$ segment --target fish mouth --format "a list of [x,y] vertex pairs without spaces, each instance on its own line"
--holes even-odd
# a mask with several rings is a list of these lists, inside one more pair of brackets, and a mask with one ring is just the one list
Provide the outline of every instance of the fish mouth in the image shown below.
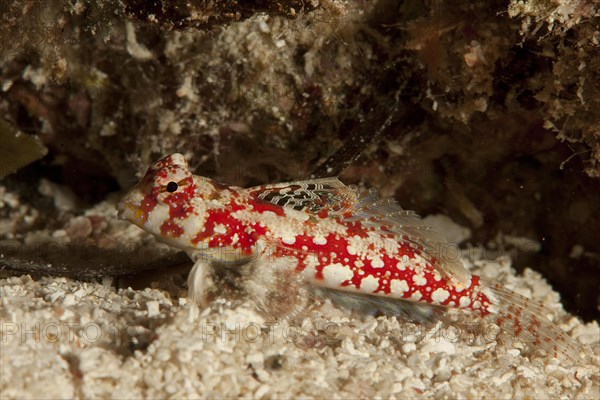
[[143,212],[140,208],[133,203],[127,200],[123,200],[117,204],[117,215],[118,219],[128,221],[142,228],[147,218],[147,214]]
[[143,218],[139,210],[140,209],[130,202],[125,200],[123,200],[117,204],[117,215],[118,219],[132,222],[136,224],[143,222]]

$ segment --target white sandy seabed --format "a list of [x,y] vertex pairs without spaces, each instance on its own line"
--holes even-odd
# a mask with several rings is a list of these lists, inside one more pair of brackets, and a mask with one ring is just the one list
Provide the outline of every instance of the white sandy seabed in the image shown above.
[[234,305],[225,299],[215,301],[210,308],[200,309],[182,297],[170,296],[167,291],[153,288],[141,290],[115,289],[107,279],[102,283],[89,283],[63,278],[43,278],[36,281],[26,275],[1,279],[1,398],[206,398],[221,397],[282,398],[453,398],[479,399],[520,398],[550,399],[569,398],[600,399],[599,372],[600,331],[597,322],[585,324],[563,311],[558,297],[536,272],[527,270],[523,277],[516,277],[507,257],[494,261],[464,261],[474,273],[496,279],[515,291],[543,302],[555,313],[555,322],[580,344],[584,354],[578,364],[571,367],[557,360],[529,353],[506,333],[491,329],[472,330],[473,335],[465,334],[469,329],[442,329],[441,324],[427,328],[391,318],[354,315],[327,303],[313,307],[295,324],[269,322],[247,304]]

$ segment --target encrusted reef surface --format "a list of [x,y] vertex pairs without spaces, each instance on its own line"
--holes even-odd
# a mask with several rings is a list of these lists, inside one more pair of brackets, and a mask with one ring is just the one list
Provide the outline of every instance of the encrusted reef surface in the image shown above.
[[[600,214],[600,5],[587,0],[435,2],[382,0],[241,1],[167,0],[152,2],[134,0],[6,1],[0,7],[0,238],[2,274],[2,397],[123,397],[247,395],[258,397],[304,396],[409,396],[463,393],[465,397],[555,396],[598,397],[598,337],[598,324],[583,322],[599,319]],[[465,228],[454,240],[483,249],[474,266],[519,288],[556,309],[565,328],[594,354],[584,366],[569,368],[525,358],[506,341],[440,344],[431,337],[410,341],[393,339],[398,321],[350,316],[325,304],[308,312],[306,325],[333,318],[340,334],[321,344],[322,335],[304,333],[301,344],[278,337],[268,341],[221,340],[209,335],[202,340],[200,327],[236,320],[264,322],[244,305],[223,301],[204,311],[186,303],[183,282],[189,261],[182,255],[160,246],[129,224],[116,221],[114,206],[121,193],[133,185],[151,162],[172,151],[185,154],[196,173],[241,186],[338,174],[346,182],[374,188],[420,214],[444,214]],[[92,342],[80,328],[51,342],[47,330],[22,338],[16,328],[72,322],[96,324],[102,338]],[[535,268],[554,287],[567,311],[583,320],[565,317],[555,293],[533,272],[517,279],[507,265],[495,261],[500,254],[508,254],[518,274]],[[374,381],[365,381],[371,370],[378,372]],[[447,234],[455,225],[440,225]]]

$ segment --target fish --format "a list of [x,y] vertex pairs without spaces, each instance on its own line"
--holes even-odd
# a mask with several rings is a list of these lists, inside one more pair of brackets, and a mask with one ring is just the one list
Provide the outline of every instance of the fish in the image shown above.
[[237,270],[249,277],[255,296],[261,297],[264,308],[276,308],[292,298],[294,291],[309,290],[319,293],[329,293],[329,297],[354,308],[403,315],[413,305],[419,320],[429,320],[436,310],[454,308],[492,319],[499,327],[512,333],[514,337],[551,356],[573,362],[578,359],[578,347],[575,341],[545,316],[552,313],[542,305],[514,292],[495,281],[470,273],[450,243],[426,224],[416,213],[404,209],[392,199],[383,199],[375,189],[362,191],[355,186],[345,184],[335,177],[264,185],[248,188],[241,188],[192,174],[183,154],[175,153],[162,158],[149,167],[143,178],[123,198],[117,206],[119,218],[131,222],[166,244],[185,251],[194,262],[188,277],[189,297],[200,306],[208,306],[213,273],[223,268]]

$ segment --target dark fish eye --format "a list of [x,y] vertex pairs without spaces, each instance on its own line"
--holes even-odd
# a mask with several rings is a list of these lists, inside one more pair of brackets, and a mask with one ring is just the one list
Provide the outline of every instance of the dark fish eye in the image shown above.
[[178,188],[178,184],[176,182],[172,181],[168,183],[166,187],[166,190],[171,193],[175,192]]

